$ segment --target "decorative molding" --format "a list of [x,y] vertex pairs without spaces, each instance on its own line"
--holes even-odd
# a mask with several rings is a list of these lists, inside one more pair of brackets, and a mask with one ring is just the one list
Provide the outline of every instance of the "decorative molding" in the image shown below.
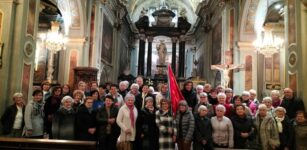
[[307,7],[307,0],[301,0],[305,7]]
[[255,48],[252,42],[247,42],[239,41],[237,44],[239,50],[242,51],[254,51],[255,49]]

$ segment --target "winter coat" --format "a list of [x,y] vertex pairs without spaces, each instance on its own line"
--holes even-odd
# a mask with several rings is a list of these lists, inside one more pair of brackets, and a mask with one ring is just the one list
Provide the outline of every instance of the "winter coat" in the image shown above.
[[[292,125],[288,117],[286,115],[284,119],[281,123],[282,123],[283,131],[282,133],[279,133],[279,138],[280,144],[279,149],[283,149],[285,147],[289,147],[287,148],[292,149],[294,144],[294,130]],[[276,120],[275,121],[276,123]]]
[[[251,141],[254,139],[254,132],[255,130],[252,118],[246,116],[242,117],[237,116],[239,115],[234,115],[236,116],[233,116],[231,120],[232,120],[232,124],[234,129],[234,148],[240,148],[242,149],[247,148],[246,145],[248,140]],[[244,138],[245,137],[241,137],[241,133],[248,133],[248,137]]]
[[84,106],[86,105],[81,105],[77,113],[76,112],[75,123],[75,134],[76,140],[93,141],[97,140],[96,139],[96,131],[94,134],[90,134],[88,131],[89,128],[96,128],[96,111],[92,110],[91,112]]
[[295,118],[296,114],[297,111],[302,110],[300,111],[305,111],[304,102],[299,98],[294,97],[291,99],[285,99],[285,97],[282,101],[280,106],[286,109],[286,115],[290,118],[288,119],[292,119]]
[[259,146],[260,145],[262,149],[263,150],[273,150],[273,147],[278,147],[280,144],[279,140],[279,136],[275,121],[272,117],[268,115],[264,118],[261,120],[259,116],[258,114],[254,120],[254,125],[256,128],[256,140]]
[[60,139],[71,140],[75,139],[75,134],[74,136],[75,130],[75,111],[74,113],[73,109],[67,110],[63,108],[60,108],[55,114],[53,118],[52,127],[52,133],[53,139]]
[[[120,137],[120,141],[135,141],[136,131],[136,121],[138,116],[138,112],[135,106],[133,110],[134,114],[134,128],[132,127],[130,117],[130,111],[127,105],[125,103],[119,110],[118,115],[116,119],[116,122],[121,129]],[[128,129],[131,129],[132,133],[133,134],[127,134],[124,132]]]
[[169,128],[174,128],[172,113],[170,111],[164,112],[162,110],[158,110],[157,112],[156,110],[156,122],[157,126],[159,129],[159,150],[174,150],[175,146],[175,145],[172,138],[173,136],[173,134],[170,134],[168,131]]
[[[110,115],[109,117],[107,111],[105,107],[102,107],[102,108],[98,110],[96,117],[98,128],[97,127],[98,133],[98,138],[105,137],[107,134],[108,119],[111,118],[115,118],[116,120],[118,113],[119,109],[117,107],[113,106],[110,109]],[[114,122],[111,126],[111,133],[110,133],[112,137],[118,138],[120,134],[120,129],[116,122]]]
[[187,109],[184,113],[178,112],[177,114],[175,122],[175,132],[174,132],[177,137],[177,139],[183,139],[187,141],[192,141],[194,132],[195,124],[194,117],[191,111]]
[[197,99],[197,95],[195,91],[193,89],[190,91],[188,91],[184,89],[182,90],[181,91],[184,97],[187,102],[189,107],[193,109],[194,109],[198,101]]
[[32,130],[32,134],[30,135],[25,135],[28,136],[42,136],[44,133],[44,102],[38,102],[30,101],[27,105],[25,111],[25,117],[24,115],[25,125],[24,129],[25,131],[30,130]]
[[307,122],[306,122],[299,124],[295,122],[294,123],[295,139],[295,144],[296,150],[307,150]]
[[159,134],[159,130],[157,126],[155,121],[156,117],[156,113],[155,115],[156,110],[155,109],[151,112],[149,109],[145,108],[140,113],[138,118],[139,122],[141,125],[140,130],[141,128],[141,134],[143,135],[142,142],[142,149],[151,150],[157,150],[159,149],[158,144]]
[[[10,134],[13,129],[13,127],[16,115],[18,110],[16,104],[14,104],[6,108],[5,112],[4,113],[1,118],[1,122],[3,131],[2,131],[4,135]],[[23,107],[23,114],[24,116],[25,107]],[[24,125],[24,121],[22,124],[22,128]]]
[[[212,127],[210,119],[207,117],[200,117],[197,113],[195,116],[195,126],[194,135],[193,150],[213,150],[212,135]],[[204,140],[205,140],[206,140],[207,143],[204,146],[202,142]]]

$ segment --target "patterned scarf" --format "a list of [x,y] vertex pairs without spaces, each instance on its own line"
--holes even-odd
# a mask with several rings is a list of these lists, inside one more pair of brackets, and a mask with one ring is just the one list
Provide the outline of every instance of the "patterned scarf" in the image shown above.
[[129,108],[130,114],[129,112],[130,116],[130,119],[132,128],[136,127],[135,126],[134,124],[135,118],[134,113],[133,109],[134,111],[134,105],[129,106],[128,104],[127,107]]
[[33,101],[33,114],[34,116],[41,115],[41,117],[44,117],[44,102],[40,101],[42,102],[37,102]]
[[280,117],[275,117],[276,122],[277,120],[277,125],[279,133],[282,133],[283,131],[283,127],[281,122],[283,121],[285,117],[279,118]]

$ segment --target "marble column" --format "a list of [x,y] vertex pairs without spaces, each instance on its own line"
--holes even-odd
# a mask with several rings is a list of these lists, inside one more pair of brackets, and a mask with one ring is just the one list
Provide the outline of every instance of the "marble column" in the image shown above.
[[179,46],[179,63],[178,76],[179,78],[183,78],[184,77],[185,57],[185,37],[183,36],[180,37]]
[[148,39],[148,48],[147,63],[147,77],[151,77],[151,73],[152,59],[152,47],[153,37],[148,37],[147,41]]
[[139,40],[139,51],[138,66],[138,75],[144,75],[144,68],[145,60],[144,62],[145,58],[145,42],[146,38],[144,34],[141,34]]
[[176,73],[176,53],[177,39],[178,41],[177,37],[173,37],[172,40],[172,59],[171,66],[174,73],[175,75]]

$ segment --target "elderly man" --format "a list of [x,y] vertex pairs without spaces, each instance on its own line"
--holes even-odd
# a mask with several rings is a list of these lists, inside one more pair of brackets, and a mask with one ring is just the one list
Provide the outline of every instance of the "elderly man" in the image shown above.
[[303,101],[299,98],[294,96],[293,91],[291,88],[286,88],[282,91],[284,92],[284,97],[282,101],[281,106],[282,107],[286,109],[286,114],[290,119],[294,119],[297,111],[302,110],[300,111],[305,111],[305,109]]

